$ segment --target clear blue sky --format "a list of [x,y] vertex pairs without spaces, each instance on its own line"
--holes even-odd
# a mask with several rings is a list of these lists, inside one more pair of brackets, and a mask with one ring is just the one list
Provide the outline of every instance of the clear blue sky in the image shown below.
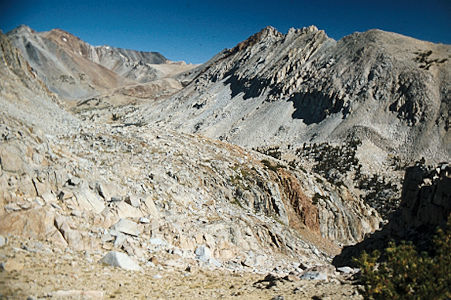
[[63,29],[94,45],[104,45],[148,51],[158,51],[171,60],[183,60],[194,63],[204,62],[223,49],[230,48],[266,26],[270,24],[285,34],[290,27],[299,28],[312,25],[324,30],[330,37],[337,39],[356,31],[364,31],[374,28],[401,33],[420,39],[451,44],[451,0],[405,1],[366,0],[354,1],[298,1],[294,0],[226,1],[215,0],[203,1],[178,0],[172,1],[126,1],[112,0],[108,1],[62,0],[53,1],[29,0],[0,0],[0,30],[7,32],[21,24],[25,24],[38,31],[45,31],[55,28]]

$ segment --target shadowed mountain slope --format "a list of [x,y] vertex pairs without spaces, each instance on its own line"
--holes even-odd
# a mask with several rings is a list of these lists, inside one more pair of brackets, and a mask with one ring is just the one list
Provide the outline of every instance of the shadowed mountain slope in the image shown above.
[[432,161],[438,161],[450,158],[449,110],[450,66],[451,46],[426,42],[393,33],[376,30],[352,34],[338,41],[328,38],[324,31],[313,26],[303,29],[291,29],[285,36],[269,26],[232,49],[222,51],[207,63],[191,71],[183,82],[188,86],[172,98],[158,103],[148,103],[140,117],[150,121],[161,121],[186,132],[195,132],[222,139],[244,146],[298,146],[305,142],[342,142],[351,138],[358,138],[364,142],[362,147],[375,148],[384,154],[390,153],[411,161],[423,156]]

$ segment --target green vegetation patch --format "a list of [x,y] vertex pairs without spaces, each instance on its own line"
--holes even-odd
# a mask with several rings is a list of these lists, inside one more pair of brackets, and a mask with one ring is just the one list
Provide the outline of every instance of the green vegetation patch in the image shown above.
[[436,235],[433,240],[434,247],[431,251],[419,253],[411,243],[403,242],[397,245],[392,241],[382,254],[376,250],[371,254],[364,252],[359,258],[354,260],[359,266],[361,270],[361,281],[364,287],[363,295],[368,299],[451,299],[451,218],[449,216],[446,229],[438,229]]

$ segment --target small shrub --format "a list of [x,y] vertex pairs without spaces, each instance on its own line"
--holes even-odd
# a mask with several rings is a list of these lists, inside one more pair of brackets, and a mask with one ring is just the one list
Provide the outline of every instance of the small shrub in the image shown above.
[[431,253],[424,252],[419,253],[411,243],[401,242],[398,246],[392,241],[385,250],[385,258],[378,264],[382,254],[376,250],[371,255],[364,252],[359,259],[355,259],[361,270],[361,281],[365,288],[364,293],[365,298],[370,299],[451,299],[451,216],[448,221],[446,230],[438,229],[437,234],[433,239],[434,247]]
[[262,147],[252,148],[252,149],[261,153],[272,157],[276,159],[280,160],[282,155],[281,151],[279,150],[279,146],[274,146],[270,147]]
[[275,166],[271,164],[272,163],[265,159],[264,159],[262,160],[261,161],[261,162],[265,167],[274,172],[278,172],[277,171],[280,166],[279,165]]
[[323,199],[323,196],[318,193],[315,193],[313,197],[312,198],[312,202],[314,205],[318,204],[319,199]]
[[234,204],[238,206],[242,209],[244,208],[240,201],[238,199],[234,198],[232,201],[232,204]]
[[121,118],[120,117],[117,113],[113,113],[112,116],[112,121],[117,121]]

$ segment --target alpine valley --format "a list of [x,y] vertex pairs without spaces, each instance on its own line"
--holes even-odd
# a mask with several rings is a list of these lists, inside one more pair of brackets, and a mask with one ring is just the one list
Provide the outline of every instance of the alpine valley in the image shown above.
[[450,45],[436,44],[380,30],[352,34],[336,41],[314,26],[281,33],[268,26],[231,49],[225,49],[201,66],[171,61],[159,53],[90,45],[62,29],[39,33],[24,25],[0,36],[0,299],[39,299],[48,297],[70,299],[134,298],[239,299],[362,299],[351,258],[365,249],[376,248],[390,239],[409,238],[444,223],[451,212]]

